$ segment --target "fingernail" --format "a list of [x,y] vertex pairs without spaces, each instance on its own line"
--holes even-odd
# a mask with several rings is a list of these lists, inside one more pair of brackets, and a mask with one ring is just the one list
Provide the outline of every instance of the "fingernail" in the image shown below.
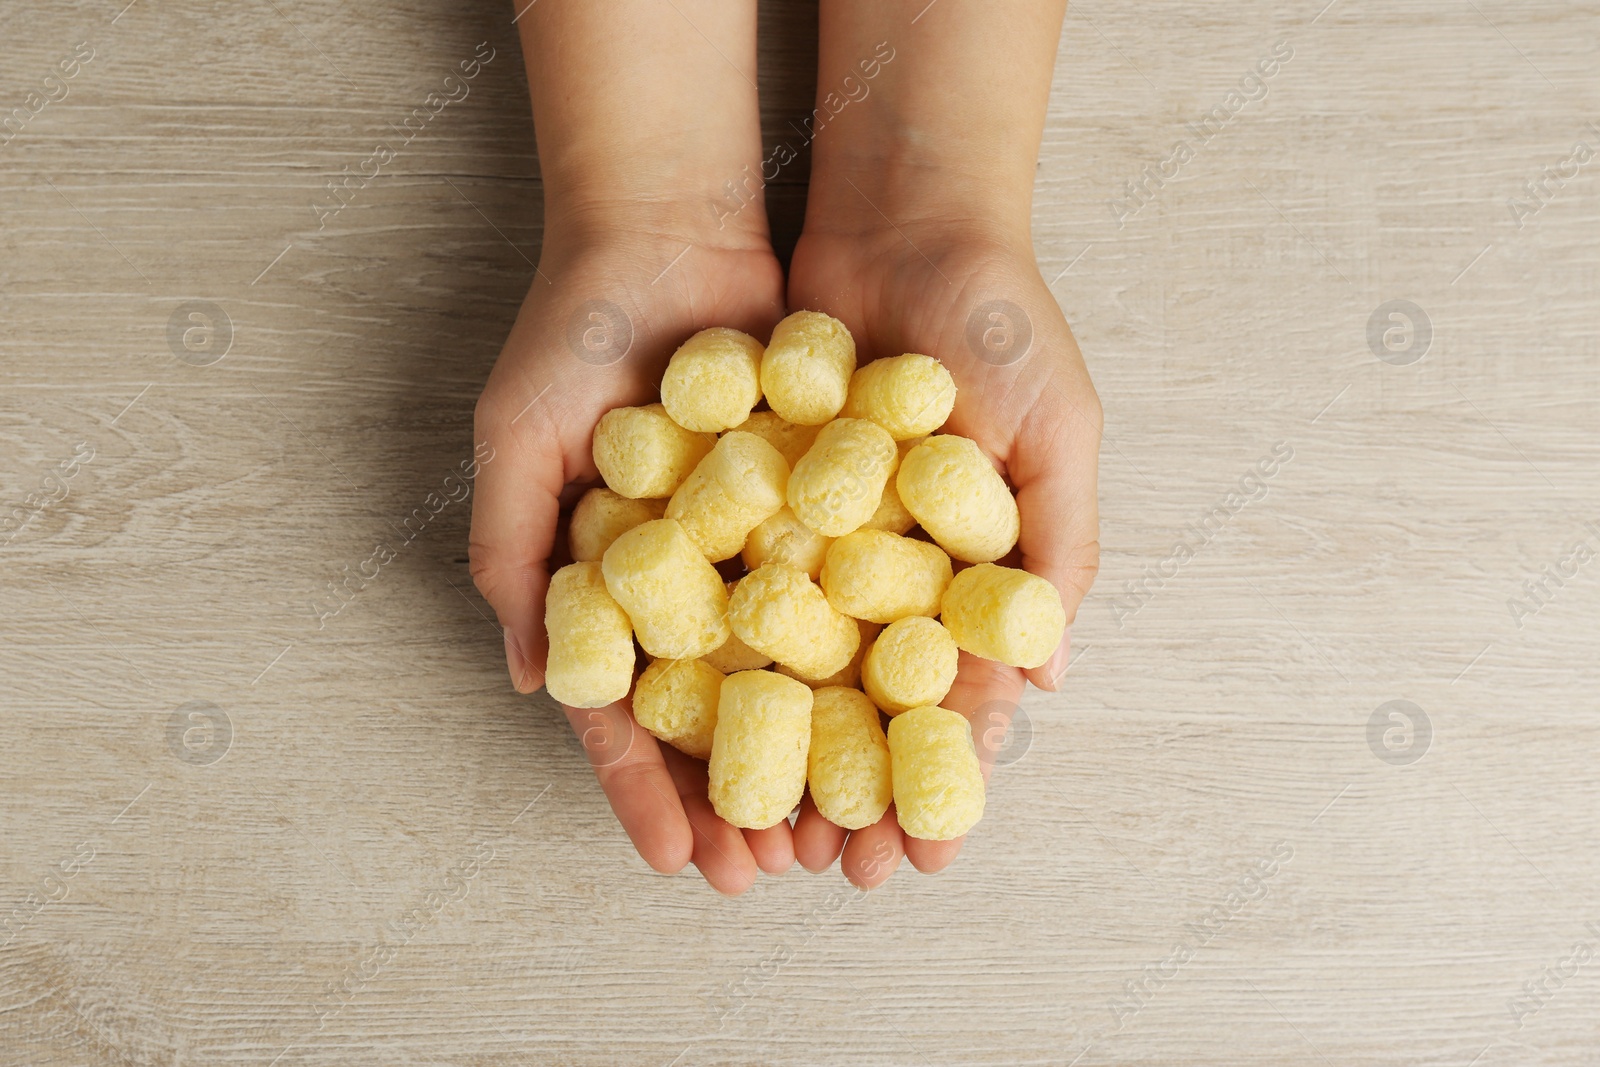
[[523,688],[527,668],[526,661],[522,654],[511,628],[507,626],[504,630],[505,651],[508,669],[514,688],[519,692],[526,692]]
[[1069,628],[1064,634],[1061,642],[1057,649],[1052,655],[1046,665],[1046,673],[1051,683],[1051,691],[1059,691],[1070,658],[1071,640],[1071,632]]

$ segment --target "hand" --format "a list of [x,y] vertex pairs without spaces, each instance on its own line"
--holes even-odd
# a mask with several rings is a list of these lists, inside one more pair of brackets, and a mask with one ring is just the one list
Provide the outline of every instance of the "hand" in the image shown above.
[[[719,0],[609,0],[604,4],[516,4],[538,144],[546,226],[539,272],[476,410],[477,442],[493,446],[495,458],[481,464],[470,545],[474,580],[500,617],[512,680],[522,693],[542,685],[547,652],[542,618],[560,507],[596,478],[591,451],[593,429],[605,410],[655,401],[659,379],[674,347],[700,328],[729,325],[765,339],[782,314],[783,276],[772,251],[762,199],[748,183],[762,169],[763,149],[755,81],[757,4]],[[729,894],[753,885],[758,867],[776,873],[793,865],[789,825],[747,834],[717,818],[706,799],[705,766],[663,746],[635,723],[627,699],[604,709],[567,709],[617,816],[648,864],[671,873],[692,860],[714,887]]]
[[[537,275],[475,410],[475,439],[483,456],[471,518],[470,560],[474,582],[499,616],[512,681],[520,693],[531,693],[543,684],[547,647],[543,615],[553,553],[559,558],[567,546],[556,546],[558,512],[599,479],[591,456],[592,433],[600,415],[614,407],[654,403],[663,368],[675,347],[699,328],[730,325],[764,339],[782,314],[782,272],[761,230],[649,224],[570,218],[547,233]],[[707,799],[705,765],[659,743],[632,719],[629,699],[604,709],[566,709],[619,820],[646,862],[660,872],[675,872],[692,860],[715,889],[735,895],[754,883],[757,867],[775,874],[790,868],[794,857],[789,824],[762,831],[739,831],[716,816]]]
[[[1098,569],[1097,462],[1103,415],[1076,342],[1025,241],[1010,230],[930,217],[891,226],[865,203],[853,224],[837,212],[838,230],[808,224],[794,255],[788,286],[789,307],[824,311],[846,323],[857,341],[859,361],[914,352],[935,356],[951,371],[958,388],[957,402],[945,430],[974,439],[1015,488],[1022,521],[1018,549],[1001,564],[1024,567],[1056,585],[1071,622]],[[793,833],[796,856],[808,870],[823,870],[842,854],[844,874],[865,889],[883,883],[904,855],[925,874],[941,870],[956,858],[962,841],[930,842],[904,836],[891,809],[879,823],[850,834],[822,818],[807,796]],[[1027,672],[961,653],[956,683],[942,704],[969,717],[986,780],[1026,679],[1043,689],[1058,689],[1070,652],[1070,631],[1048,663]]]

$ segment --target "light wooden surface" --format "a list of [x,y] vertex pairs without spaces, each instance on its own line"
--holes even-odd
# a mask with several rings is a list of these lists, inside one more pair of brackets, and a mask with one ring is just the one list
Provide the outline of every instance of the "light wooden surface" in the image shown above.
[[[514,29],[505,3],[348,5],[319,0],[10,2],[0,16],[0,116],[17,106],[81,40],[95,55],[0,152],[0,493],[7,510],[66,485],[0,552],[0,893],[0,1064],[1283,1064],[1574,1064],[1600,1046],[1600,961],[1574,945],[1600,946],[1597,840],[1600,563],[1589,561],[1528,618],[1507,606],[1540,567],[1600,549],[1600,158],[1580,167],[1519,230],[1507,201],[1583,141],[1600,153],[1600,10],[1575,0],[1418,2],[1083,4],[1067,17],[1036,194],[1037,252],[1087,353],[1109,416],[1103,467],[1104,571],[1074,630],[1079,658],[1061,697],[1028,697],[1029,748],[994,780],[986,818],[954,868],[930,879],[907,868],[871,896],[853,895],[838,874],[768,878],[741,901],[645,869],[616,825],[569,730],[547,699],[516,697],[464,560],[469,505],[449,503],[348,606],[319,625],[312,602],[371,555],[469,453],[472,404],[532,273],[540,238],[540,193]],[[312,206],[484,39],[496,58],[399,156],[320,231]],[[1120,230],[1107,203],[1285,39],[1294,56]],[[814,8],[765,5],[762,82],[769,139],[809,106]],[[1131,617],[1116,600],[1280,441],[1293,458]],[[175,359],[167,321],[187,300],[217,304],[232,321],[232,349],[209,367]],[[1374,358],[1368,316],[1396,298],[1424,308],[1433,332],[1425,359],[1403,366]],[[1367,724],[1392,699],[1422,708],[1432,735],[1415,763],[1378,759]],[[195,727],[174,755],[172,716],[195,700],[220,708],[231,737]],[[792,243],[804,193],[793,183],[771,191],[782,243]]]

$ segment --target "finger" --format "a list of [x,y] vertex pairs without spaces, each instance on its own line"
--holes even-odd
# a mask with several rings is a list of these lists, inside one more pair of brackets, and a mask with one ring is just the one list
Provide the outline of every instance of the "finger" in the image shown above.
[[674,874],[690,861],[694,845],[689,819],[656,739],[637,726],[625,701],[591,709],[563,707],[569,721],[580,739],[611,806],[642,858],[655,870]]
[[[957,679],[940,705],[966,716],[970,724],[981,771],[987,783],[997,755],[1005,744],[1006,731],[1016,710],[1023,688],[1023,675],[1021,670],[962,652],[959,659]],[[959,856],[965,837],[942,841],[923,840],[907,836],[905,840],[906,856],[921,873],[935,873],[947,867]]]
[[[1069,629],[1081,603],[1095,580],[1099,564],[1097,480],[1101,419],[1098,401],[1086,383],[1067,392],[1055,386],[1054,402],[1049,398],[1034,407],[1016,440],[1011,472],[1018,489],[1016,498],[1021,516],[1020,546],[1023,568],[1050,581],[1060,593]],[[1070,655],[1070,636],[1066,634],[1047,662],[1026,672],[1028,679],[1041,689],[1057,690]]]
[[788,821],[784,820],[771,827],[757,830],[744,829],[743,836],[760,870],[768,874],[777,875],[788,871],[795,863],[795,851],[792,830]]
[[974,746],[979,758],[980,769],[986,782],[991,774],[996,756],[1004,746],[1007,728],[1017,710],[1024,688],[1024,672],[1017,668],[963,652],[958,653],[957,677],[940,705],[965,716],[971,725]]
[[727,896],[740,896],[754,885],[758,875],[758,865],[739,829],[717,816],[710,803],[704,796],[690,796],[683,799],[694,834],[693,863],[713,888]]
[[936,841],[921,839],[905,836],[905,854],[916,870],[924,874],[935,874],[947,868],[958,856],[964,843],[965,837]]
[[757,863],[739,828],[732,826],[716,814],[707,797],[707,765],[665,746],[664,756],[693,835],[692,861],[713,888],[724,895],[737,896],[751,888],[757,879],[758,869]]
[[810,873],[820,873],[831,867],[844,848],[848,832],[822,816],[808,792],[803,798],[793,832],[793,846],[796,859]]
[[899,865],[904,855],[904,839],[892,804],[882,818],[873,825],[851,832],[843,850],[840,868],[851,883],[863,889],[872,889],[884,883]]
[[478,468],[469,542],[470,569],[475,585],[495,611],[504,634],[508,671],[518,692],[530,693],[542,686],[547,647],[543,623],[545,596],[549,581],[547,561],[553,548],[564,465],[553,434],[530,433],[538,412],[528,410],[537,397],[530,397],[519,412],[496,401],[481,400],[475,420]]

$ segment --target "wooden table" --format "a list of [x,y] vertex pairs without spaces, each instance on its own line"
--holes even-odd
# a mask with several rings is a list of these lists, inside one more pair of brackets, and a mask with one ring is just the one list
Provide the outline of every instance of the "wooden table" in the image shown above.
[[[856,895],[837,873],[767,878],[739,901],[647,870],[616,825],[558,709],[509,690],[496,631],[466,572],[467,502],[440,507],[347,604],[329,598],[471,453],[471,407],[533,272],[541,237],[541,193],[511,9],[501,2],[367,6],[310,1],[63,0],[0,12],[0,116],[42,94],[0,147],[0,496],[20,521],[1,550],[0,1064],[387,1064],[1574,1064],[1600,1045],[1596,612],[1600,610],[1600,117],[1595,6],[1573,2],[1092,4],[1068,15],[1036,190],[1037,253],[1086,350],[1109,416],[1102,468],[1105,569],[1074,630],[1077,658],[1062,696],[1029,695],[981,826],[952,870]],[[769,143],[810,106],[814,6],[764,3],[761,78]],[[336,212],[326,184],[360,162],[486,40],[494,59]],[[781,246],[792,245],[804,198],[801,167],[769,191]]]

